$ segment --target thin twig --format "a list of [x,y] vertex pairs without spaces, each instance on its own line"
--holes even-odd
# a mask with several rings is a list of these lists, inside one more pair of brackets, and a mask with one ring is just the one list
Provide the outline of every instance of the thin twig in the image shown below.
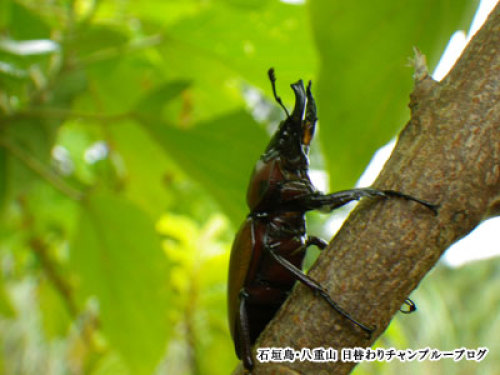
[[122,56],[126,53],[132,53],[136,51],[155,46],[159,45],[164,39],[163,35],[159,34],[149,36],[132,42],[124,46],[112,47],[100,50],[97,51],[79,60],[78,63],[80,65],[87,65],[95,63],[100,61],[104,61],[118,56]]
[[56,267],[49,255],[47,245],[39,238],[34,237],[29,241],[30,245],[40,262],[45,273],[50,281],[61,296],[70,315],[75,320],[78,316],[78,312],[75,301],[74,301],[71,289],[66,281],[59,274],[56,269]]
[[133,117],[133,114],[128,112],[116,114],[107,114],[95,113],[81,112],[60,108],[30,108],[30,109],[16,113],[12,117],[21,118],[53,118],[57,119],[66,118],[79,118],[88,119],[101,122],[118,122]]
[[79,201],[84,197],[84,194],[80,191],[74,188],[67,183],[57,174],[45,165],[25,151],[13,143],[6,139],[0,137],[0,145],[29,168],[44,179],[61,192],[74,200]]

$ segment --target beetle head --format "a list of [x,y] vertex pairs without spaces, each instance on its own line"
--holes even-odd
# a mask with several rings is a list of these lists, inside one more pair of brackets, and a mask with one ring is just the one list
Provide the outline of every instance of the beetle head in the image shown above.
[[292,114],[289,114],[280,97],[276,95],[274,70],[271,68],[268,73],[270,78],[275,98],[278,103],[284,110],[287,116],[285,120],[281,122],[278,129],[272,138],[268,146],[264,155],[264,159],[270,159],[280,157],[284,167],[291,170],[304,169],[308,168],[308,160],[309,146],[313,136],[317,119],[315,102],[311,92],[311,81],[305,90],[302,79],[292,84],[291,87],[295,95],[295,105]]

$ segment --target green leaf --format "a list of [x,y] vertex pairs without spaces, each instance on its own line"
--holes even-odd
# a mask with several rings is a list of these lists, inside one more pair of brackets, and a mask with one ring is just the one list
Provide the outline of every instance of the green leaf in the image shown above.
[[16,314],[10,302],[10,300],[7,293],[6,293],[4,281],[2,275],[0,275],[0,314],[1,316],[12,317]]
[[134,113],[151,121],[156,121],[161,115],[165,105],[180,95],[185,90],[189,87],[190,83],[187,81],[175,81],[164,83],[146,93],[138,102],[135,107]]
[[205,7],[207,5],[196,0],[171,1],[157,0],[150,0],[146,2],[129,2],[128,7],[129,11],[136,17],[141,18],[146,25],[150,23],[157,24],[155,27],[172,24],[190,15],[195,14]]
[[3,217],[7,199],[7,157],[5,149],[0,148],[0,222]]
[[14,64],[10,64],[5,62],[0,61],[0,77],[5,76],[9,78],[20,79],[24,79],[28,77],[28,72],[25,70],[17,68]]
[[76,50],[79,56],[84,57],[96,52],[103,51],[110,48],[116,48],[123,47],[128,41],[128,36],[125,31],[125,27],[117,27],[116,25],[94,24],[81,30],[74,38],[70,40],[68,47]]
[[200,316],[199,321],[199,338],[196,346],[199,351],[200,365],[201,369],[221,368],[221,373],[230,373],[237,364],[238,360],[234,354],[234,345],[231,339],[229,328],[226,317],[227,313],[226,299],[227,275],[216,271],[222,269],[227,269],[229,265],[228,252],[222,256],[214,257],[205,261],[202,266],[199,273],[201,289],[199,305],[197,309]]
[[[130,56],[118,50],[106,57],[106,59],[99,60],[90,65],[86,71],[89,84],[95,91],[94,95],[98,95],[99,101],[98,111],[111,114],[115,113],[126,113],[132,110],[136,104],[158,81],[163,82],[164,80],[158,71],[154,66],[144,59],[142,55]],[[91,102],[96,103],[94,98],[90,96]]]
[[143,124],[150,133],[153,138],[157,140],[167,154],[188,174],[202,185],[217,201],[221,207],[234,223],[239,223],[248,212],[242,194],[246,189],[254,164],[264,149],[268,137],[262,128],[258,126],[250,115],[242,111],[238,111],[219,117],[188,130],[178,129],[157,121],[153,122],[144,121]]
[[10,16],[10,1],[8,0],[0,0],[0,30],[5,30],[8,25]]
[[71,318],[61,296],[47,280],[42,280],[38,287],[38,291],[40,307],[40,310],[42,314],[42,326],[47,337],[51,338],[64,337],[68,332],[71,322]]
[[252,1],[244,0],[224,0],[222,1],[229,5],[236,8],[241,8],[245,10],[257,9],[269,3],[269,0],[250,0]]
[[84,71],[80,69],[73,69],[68,71],[64,71],[59,74],[57,78],[57,85],[53,89],[52,94],[53,96],[51,104],[57,108],[62,108],[69,107],[74,99],[88,90],[88,84],[86,75]]
[[391,139],[402,126],[408,117],[407,105],[412,84],[412,70],[408,66],[408,58],[413,56],[412,48],[417,45],[427,57],[431,69],[435,65],[447,42],[455,30],[468,25],[476,3],[468,0],[435,0],[376,2],[367,0],[355,2],[320,0],[311,0],[310,5],[311,21],[321,61],[319,79],[316,86],[321,130],[319,134],[333,185],[336,189],[352,187],[376,149]]
[[5,185],[4,187],[7,201],[13,198],[17,198],[22,195],[31,192],[36,182],[40,177],[27,166],[31,163],[40,163],[49,168],[49,160],[52,137],[55,132],[51,125],[43,121],[37,119],[29,120],[22,119],[10,121],[10,127],[6,127],[4,135],[6,142],[10,143],[21,152],[26,160],[20,160],[11,150],[3,149],[5,153],[4,171],[5,177]]
[[17,40],[23,40],[49,38],[50,36],[50,29],[43,19],[40,14],[35,13],[23,5],[18,4],[16,1],[7,1],[8,5],[1,9],[7,11],[5,16],[8,20],[9,26],[9,36]]
[[138,124],[130,122],[124,122],[118,127],[113,127],[109,129],[113,137],[113,142],[114,148],[119,154],[124,164],[125,169],[123,175],[125,194],[129,199],[155,218],[160,216],[173,200],[178,198],[173,196],[172,191],[165,186],[165,178],[172,167],[172,163],[159,144],[149,136],[145,129]]
[[131,373],[123,363],[122,359],[114,352],[106,353],[106,355],[98,360],[90,375],[130,375]]
[[[277,1],[257,1],[246,7],[235,5],[241,1],[229,2],[214,2],[193,17],[185,19],[167,30],[169,37],[168,42],[160,48],[170,68],[191,79],[204,88],[204,93],[198,93],[195,104],[198,111],[205,109],[215,111],[228,100],[221,95],[226,90],[228,96],[241,95],[239,83],[242,79],[257,87],[265,87],[267,95],[271,95],[266,71],[271,67],[275,67],[279,82],[285,87],[301,78],[310,79],[316,67],[317,60],[307,16],[306,8],[302,5],[292,5]],[[280,91],[285,102],[293,102],[293,92],[288,89]]]
[[[250,82],[254,83],[260,86],[269,86],[266,73],[270,66],[274,66],[278,74],[286,82],[295,82],[298,76],[312,72],[315,67],[316,57],[313,47],[311,35],[307,23],[307,13],[304,6],[289,5],[278,1],[269,1],[261,6],[253,8],[247,8],[229,7],[222,4],[214,5],[195,17],[185,20],[169,30],[174,40],[183,42],[191,46],[191,53],[208,54],[221,64],[229,66]],[[288,95],[292,98],[293,94]]]
[[80,230],[71,243],[71,263],[78,277],[80,295],[82,303],[88,296],[96,296],[99,302],[102,330],[113,346],[118,350],[135,374],[151,374],[164,352],[166,343],[171,331],[167,319],[167,311],[171,296],[167,284],[170,266],[161,248],[159,238],[154,230],[154,223],[139,209],[122,198],[103,194],[91,197],[83,208],[80,223]]

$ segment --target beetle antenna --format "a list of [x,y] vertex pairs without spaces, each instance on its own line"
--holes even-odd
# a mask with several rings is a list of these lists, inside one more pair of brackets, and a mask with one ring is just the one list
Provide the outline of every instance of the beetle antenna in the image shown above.
[[275,71],[274,73],[274,68],[270,68],[268,71],[268,76],[270,80],[272,87],[274,97],[276,101],[283,109],[288,117],[290,117],[289,113],[287,109],[284,105],[280,97],[277,95],[275,81],[276,83]]

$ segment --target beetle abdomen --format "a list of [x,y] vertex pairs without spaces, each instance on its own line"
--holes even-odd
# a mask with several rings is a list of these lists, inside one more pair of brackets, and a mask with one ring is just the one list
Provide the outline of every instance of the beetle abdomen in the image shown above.
[[238,313],[239,294],[244,284],[251,259],[253,250],[252,232],[253,220],[250,218],[247,219],[240,228],[235,238],[231,251],[229,273],[228,277],[231,281],[228,285],[228,315],[231,334],[234,340],[235,338],[235,330],[236,316]]

